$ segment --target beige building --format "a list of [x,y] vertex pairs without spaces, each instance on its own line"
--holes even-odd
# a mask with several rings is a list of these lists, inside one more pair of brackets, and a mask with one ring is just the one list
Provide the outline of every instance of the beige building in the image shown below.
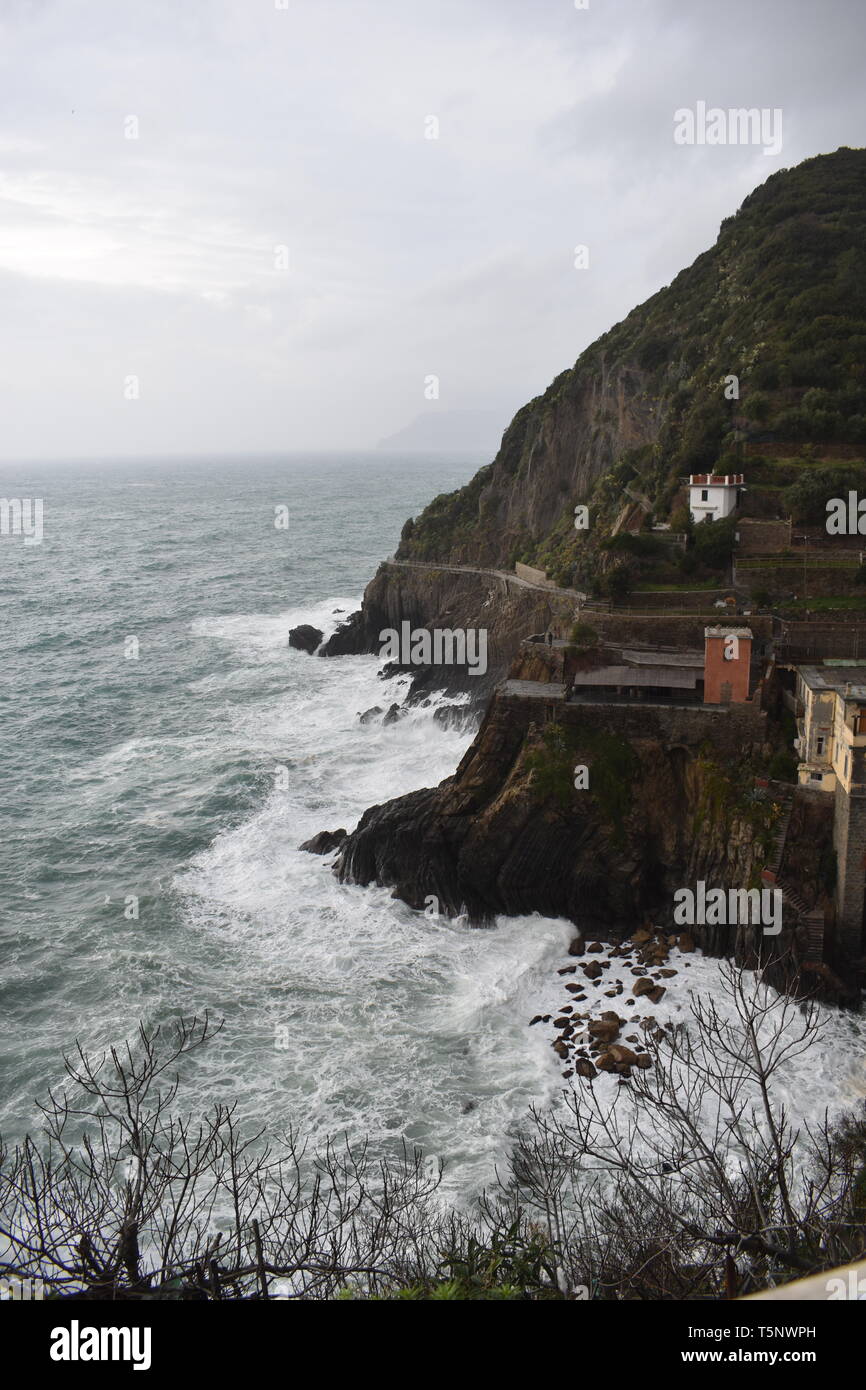
[[797,687],[799,783],[834,793],[838,784],[847,792],[866,792],[866,666],[820,667],[800,667],[797,671]]
[[866,950],[866,666],[798,667],[797,672],[797,694],[799,783],[834,796],[833,842],[836,855],[836,921],[839,943],[847,955],[856,959]]

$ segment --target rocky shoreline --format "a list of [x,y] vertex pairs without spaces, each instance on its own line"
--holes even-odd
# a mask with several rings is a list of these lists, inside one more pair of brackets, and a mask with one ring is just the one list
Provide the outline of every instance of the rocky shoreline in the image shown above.
[[[569,944],[568,955],[574,960],[558,969],[566,997],[555,1012],[533,1017],[528,1026],[547,1025],[556,1035],[549,1044],[564,1066],[561,1074],[566,1081],[575,1076],[592,1082],[601,1072],[616,1075],[623,1084],[631,1077],[633,1069],[648,1070],[654,1063],[648,1045],[660,1042],[667,1031],[653,1013],[645,1011],[647,1005],[658,1005],[668,992],[667,982],[692,963],[682,958],[695,951],[695,942],[689,932],[667,933],[658,928],[646,926],[635,931],[630,938],[609,946],[595,940],[588,944],[581,933]],[[602,1008],[603,1000],[612,1000],[626,995],[623,1008],[636,1011],[624,1017],[611,1006]],[[672,956],[677,960],[676,968],[670,964]],[[582,1003],[591,1006],[581,1012]]]

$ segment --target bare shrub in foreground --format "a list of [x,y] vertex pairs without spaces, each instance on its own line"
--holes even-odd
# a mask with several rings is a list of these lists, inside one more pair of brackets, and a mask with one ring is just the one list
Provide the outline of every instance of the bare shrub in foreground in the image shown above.
[[92,1058],[80,1049],[66,1064],[68,1085],[43,1106],[42,1136],[8,1151],[0,1142],[0,1272],[42,1279],[50,1295],[102,1298],[580,1298],[700,1299],[729,1297],[856,1260],[866,1252],[866,1122],[793,1128],[779,1093],[784,1067],[812,1045],[820,1030],[816,1009],[765,989],[758,975],[722,966],[726,1011],[708,996],[692,1002],[689,1026],[680,1025],[659,1044],[652,1070],[636,1072],[620,1087],[576,1081],[560,1107],[535,1113],[515,1146],[508,1174],[478,1204],[472,1218],[446,1207],[438,1190],[442,1172],[405,1147],[396,1160],[373,1160],[366,1147],[334,1142],[310,1155],[295,1133],[242,1135],[233,1106],[217,1105],[201,1116],[175,1114],[179,1060],[215,1032],[207,1017],[178,1024],[173,1036],[141,1027],[136,1042]]

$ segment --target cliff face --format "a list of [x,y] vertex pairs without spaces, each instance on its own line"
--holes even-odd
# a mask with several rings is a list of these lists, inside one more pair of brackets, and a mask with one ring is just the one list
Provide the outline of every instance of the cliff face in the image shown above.
[[[674,890],[702,878],[714,886],[749,884],[765,858],[768,828],[764,813],[739,812],[728,794],[720,766],[700,753],[712,725],[704,709],[619,708],[612,710],[496,694],[476,738],[454,775],[435,789],[426,789],[369,809],[343,846],[338,870],[343,880],[394,884],[397,895],[418,909],[432,895],[449,915],[465,910],[479,923],[499,913],[541,912],[607,931],[632,930],[649,915],[660,922],[671,917]],[[717,717],[719,754],[726,745],[738,757],[763,756],[765,729],[760,713],[733,708]],[[588,767],[589,789],[574,788],[574,768]],[[711,950],[728,944],[710,934]]]
[[[738,213],[723,222],[716,245],[582,353],[576,363],[515,415],[495,458],[463,489],[438,497],[403,529],[396,559],[431,564],[466,564],[510,571],[518,560],[542,568],[559,586],[615,593],[610,578],[619,568],[628,571],[628,557],[609,548],[615,522],[626,512],[668,521],[682,504],[681,477],[692,470],[742,471],[742,441],[795,454],[806,440],[816,450],[866,450],[866,390],[862,346],[866,333],[866,151],[842,149],[773,175],[747,198]],[[377,650],[378,630],[409,618],[415,626],[449,626],[454,588],[450,581],[414,580],[392,567],[380,570],[365,594],[364,610],[326,645],[322,654]],[[474,604],[458,604],[465,626],[484,626],[499,600],[489,603],[489,585],[477,584]],[[589,530],[575,530],[574,508],[588,507]],[[725,394],[736,377],[737,397]]]
[[651,392],[651,374],[641,369],[629,350],[620,355],[599,347],[588,350],[575,369],[558,378],[544,395],[523,408],[509,425],[494,463],[481,471],[465,489],[433,501],[417,521],[406,523],[397,558],[431,559],[511,569],[516,559],[531,559],[537,542],[565,520],[573,530],[573,505],[590,497],[596,483],[626,451],[656,444],[665,412],[662,404]]
[[[497,916],[530,913],[569,918],[585,933],[618,940],[645,924],[673,928],[678,890],[761,888],[761,871],[773,859],[783,807],[771,798],[758,801],[754,795],[754,772],[769,756],[767,716],[750,705],[708,710],[703,707],[573,705],[554,698],[516,696],[496,692],[477,735],[454,774],[439,785],[370,808],[343,844],[335,868],[342,881],[387,884],[410,906],[455,915],[465,911],[477,926]],[[809,941],[797,918],[786,907],[780,934],[765,935],[758,923],[689,926],[693,938],[709,955],[732,956],[749,967],[761,963],[771,984],[816,994],[836,1004],[857,1004],[855,977],[841,979],[827,966],[805,965]],[[804,828],[804,858],[827,856],[826,813],[823,821]],[[821,896],[823,871],[810,881],[809,904]],[[575,786],[577,768],[585,768],[588,785]]]
[[[589,589],[602,578],[615,599],[612,572],[664,545],[657,536],[617,534],[617,518],[676,520],[683,474],[697,470],[742,471],[741,441],[791,454],[791,441],[809,440],[809,458],[866,445],[866,151],[843,149],[769,178],[722,227],[716,245],[592,346],[510,423],[496,458],[462,490],[435,498],[418,519],[406,522],[395,562],[383,565],[367,589],[362,609],[321,649],[321,655],[379,651],[385,628],[484,628],[489,634],[488,671],[482,680],[454,668],[425,668],[415,682],[487,696],[529,635],[572,620],[575,601],[507,578],[517,561],[540,568],[561,588]],[[494,691],[478,735],[453,776],[438,786],[369,809],[342,846],[336,870],[344,880],[387,884],[416,909],[435,898],[441,911],[485,922],[495,915],[539,911],[615,936],[644,922],[670,924],[677,889],[756,887],[773,846],[773,804],[754,800],[754,778],[771,753],[763,714],[751,707],[578,706],[505,688]],[[776,983],[785,983],[785,954],[803,955],[796,925],[771,940],[756,926],[695,928],[704,949],[750,962],[773,956]],[[701,644],[703,620],[597,615],[601,635],[654,643]],[[692,554],[662,561],[679,577],[725,571],[724,523],[696,531]],[[525,652],[513,677],[542,683],[562,677],[556,653]],[[589,530],[574,528],[576,505],[588,507]],[[589,789],[574,787],[577,766],[589,768]],[[767,619],[753,619],[756,639],[769,636]]]
[[386,629],[400,630],[401,622],[408,621],[413,629],[435,626],[452,629],[483,628],[487,634],[487,671],[482,675],[470,675],[462,667],[413,668],[417,689],[439,688],[451,692],[469,692],[477,702],[485,699],[507,670],[520,642],[529,634],[545,631],[552,621],[567,621],[574,605],[559,597],[522,584],[511,576],[384,564],[366,589],[362,608],[322,646],[318,655],[327,656],[360,653],[379,653],[383,645],[379,634]]
[[[683,474],[712,467],[739,472],[741,440],[751,439],[866,445],[866,394],[860,349],[866,316],[866,151],[843,149],[774,175],[746,199],[737,214],[723,222],[716,245],[582,353],[576,363],[514,417],[494,462],[462,490],[435,499],[404,531],[397,558],[452,560],[507,567],[517,560],[546,567],[562,585],[588,575],[616,514],[630,501],[643,501],[659,520],[671,515]],[[590,532],[574,533],[573,510],[577,503],[590,506]],[[725,391],[736,376],[737,395]]]

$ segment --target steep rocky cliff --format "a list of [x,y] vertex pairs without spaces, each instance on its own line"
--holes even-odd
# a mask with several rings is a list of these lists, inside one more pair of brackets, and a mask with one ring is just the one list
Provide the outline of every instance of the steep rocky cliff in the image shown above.
[[414,673],[419,688],[431,686],[453,692],[467,692],[480,701],[506,672],[522,640],[531,633],[544,632],[551,623],[567,622],[574,608],[573,602],[519,582],[513,575],[406,566],[385,563],[366,589],[363,607],[325,643],[318,654],[328,656],[365,652],[378,653],[382,648],[381,632],[388,629],[399,630],[402,622],[407,620],[413,629],[436,625],[451,629],[483,627],[487,634],[487,672],[474,677],[461,667],[425,668]]
[[[866,448],[866,151],[845,148],[773,175],[746,199],[738,213],[723,222],[716,245],[584,351],[575,364],[518,413],[506,430],[497,456],[464,489],[435,498],[418,518],[406,522],[397,553],[398,560],[511,570],[517,561],[540,566],[561,586],[597,587],[627,560],[608,548],[617,517],[633,507],[653,520],[668,520],[682,501],[681,476],[693,470],[742,468],[742,449],[749,441],[809,443],[814,450]],[[373,650],[382,613],[394,627],[403,616],[422,626],[447,625],[452,586],[411,579],[393,567],[378,574],[365,595],[364,610],[321,653]],[[478,585],[476,606],[463,614],[468,625],[479,625],[491,616],[486,590]],[[574,507],[588,507],[589,529],[575,530]],[[732,377],[737,377],[737,398],[725,394]]]
[[[476,738],[453,776],[442,783],[369,809],[343,844],[335,869],[345,882],[389,884],[409,905],[455,915],[465,911],[476,926],[499,914],[538,913],[569,918],[584,931],[618,940],[646,922],[673,927],[677,891],[704,882],[708,888],[760,888],[761,872],[772,855],[782,807],[772,797],[758,800],[754,793],[754,769],[763,765],[770,751],[766,718],[749,706],[711,713],[701,707],[684,708],[579,706],[496,693]],[[780,935],[765,935],[759,925],[694,925],[692,936],[707,952],[770,965],[770,979],[789,987],[804,957],[806,944],[795,918],[785,914]],[[840,1002],[852,1002],[840,981],[827,971],[801,980],[802,987]],[[588,770],[588,787],[575,787],[575,768]]]
[[[672,518],[685,472],[707,469],[740,470],[742,441],[811,440],[813,450],[866,448],[866,152],[844,149],[772,176],[723,224],[715,247],[593,345],[510,423],[495,459],[462,490],[436,499],[404,528],[395,562],[383,565],[366,591],[363,607],[321,650],[322,655],[380,650],[380,632],[408,620],[413,627],[485,627],[490,633],[490,666],[483,684],[447,669],[422,671],[418,680],[487,695],[529,634],[574,618],[574,600],[508,578],[517,561],[543,568],[559,587],[589,587],[624,561],[611,545],[628,539],[632,556],[663,541],[645,536],[615,537],[616,520],[629,512],[657,520]],[[518,696],[510,687],[494,691],[478,734],[454,775],[440,785],[370,809],[341,847],[336,870],[344,880],[385,884],[418,909],[434,898],[442,911],[484,922],[499,912],[559,915],[612,936],[644,922],[670,923],[676,891],[699,881],[722,888],[756,887],[773,846],[775,804],[754,798],[754,783],[778,737],[754,706],[720,709],[570,704],[542,694]],[[780,984],[789,958],[805,954],[795,919],[771,942],[757,927],[695,929],[705,949],[749,960],[771,952]],[[556,657],[534,652],[511,674],[538,682],[554,677]],[[589,508],[589,529],[574,528],[576,505]],[[589,767],[589,789],[573,785],[577,765]],[[640,638],[662,642],[674,619]],[[732,377],[738,394],[725,396]]]
[[[719,763],[702,752],[711,726],[704,710],[580,706],[495,694],[477,736],[454,775],[439,785],[369,809],[342,848],[338,871],[345,880],[393,884],[398,895],[417,908],[431,895],[449,915],[466,910],[475,923],[499,913],[542,912],[608,930],[639,925],[649,913],[662,920],[671,913],[673,890],[700,876],[714,883],[749,883],[764,860],[770,823],[766,808],[738,807]],[[720,758],[725,744],[742,759],[764,756],[765,727],[760,717],[729,710],[713,751]],[[574,767],[588,767],[589,790],[574,788]]]

